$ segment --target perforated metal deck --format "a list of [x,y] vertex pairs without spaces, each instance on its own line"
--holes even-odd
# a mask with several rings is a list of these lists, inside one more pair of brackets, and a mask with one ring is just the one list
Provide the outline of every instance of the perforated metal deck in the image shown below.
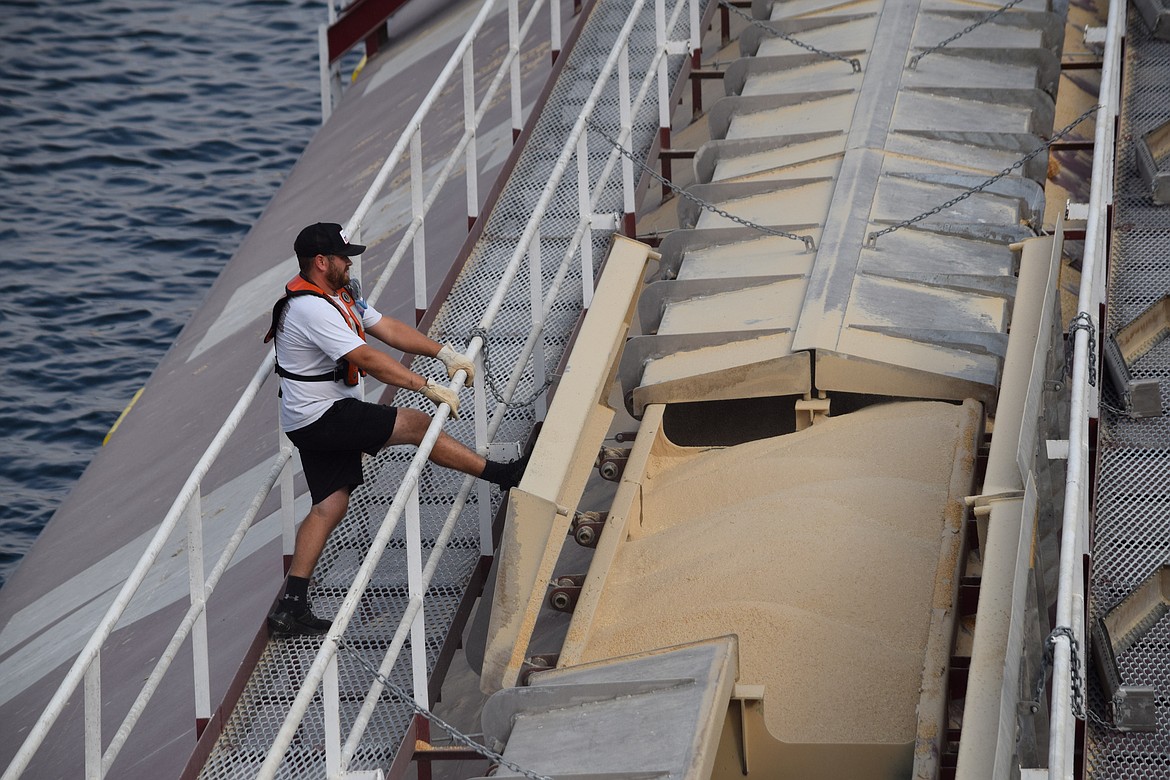
[[[437,340],[465,346],[492,296],[537,201],[549,181],[555,161],[630,12],[629,2],[602,0],[594,6],[524,150],[463,271],[428,333]],[[254,778],[322,641],[316,637],[270,641],[202,772],[201,778]],[[335,614],[406,471],[414,450],[397,447],[365,462],[366,483],[354,492],[348,515],[333,535],[316,569],[311,596],[315,612],[325,616]],[[480,558],[478,507],[473,490],[426,596],[428,674],[432,672]],[[346,644],[357,648],[377,668],[407,606],[405,532],[401,523],[345,635]],[[488,336],[492,373],[504,384],[515,365],[532,320],[528,272],[521,269]],[[409,707],[385,694],[349,770],[388,769],[412,719]],[[324,716],[319,693],[285,756],[279,778],[325,777]],[[426,468],[420,481],[423,547],[427,556],[450,510],[463,476],[452,471]],[[566,277],[546,323],[543,347],[546,366],[557,366],[582,307],[581,275],[578,269]],[[541,227],[543,256],[560,256],[575,230],[578,217],[577,178],[569,174],[561,183]],[[349,731],[371,679],[348,650],[338,653],[343,735]],[[647,71],[656,50],[653,3],[646,3],[628,46],[632,79]],[[644,159],[657,133],[658,105],[651,95],[633,118],[632,149]],[[510,409],[495,438],[501,442],[525,441],[535,422],[533,406]],[[618,79],[610,79],[597,124],[611,137],[619,135]],[[621,178],[615,175],[596,206],[597,213],[622,213]],[[592,133],[589,144],[590,170],[595,177],[612,150],[608,143]],[[405,690],[412,690],[409,649],[402,652],[390,679]],[[450,421],[445,430],[463,442],[475,440],[472,421]],[[606,231],[593,231],[594,266],[604,259],[610,237]],[[394,404],[431,409],[417,393],[399,393]],[[531,363],[515,397],[528,398],[534,389]],[[685,60],[681,55],[668,58],[671,84],[677,78]],[[686,38],[687,15],[683,13],[674,37]],[[473,408],[470,390],[460,398],[466,409]],[[554,267],[542,281],[546,295],[553,278]],[[501,497],[492,489],[493,511]]]
[[[1133,419],[1103,409],[1099,429],[1099,464],[1089,617],[1102,617],[1170,557],[1170,411],[1163,400],[1162,417]],[[1135,9],[1129,11],[1118,149],[1106,326],[1111,333],[1129,323],[1170,290],[1170,207],[1154,205],[1136,164],[1135,138],[1170,119],[1170,42],[1154,38]],[[1170,732],[1165,711],[1170,690],[1170,622],[1163,615],[1141,641],[1117,658],[1124,683],[1151,686],[1157,691],[1158,725],[1157,733],[1120,733],[1089,721],[1086,750],[1086,776],[1092,778],[1150,778],[1170,775]],[[1170,342],[1162,341],[1131,367],[1134,378],[1170,377]],[[1103,716],[1105,706],[1094,680],[1089,702],[1096,713]]]

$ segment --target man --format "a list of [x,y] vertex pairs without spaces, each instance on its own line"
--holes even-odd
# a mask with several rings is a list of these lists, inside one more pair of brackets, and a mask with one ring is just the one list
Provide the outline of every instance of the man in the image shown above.
[[[452,417],[458,417],[459,397],[447,387],[426,378],[366,343],[367,334],[405,353],[438,358],[452,379],[459,370],[466,371],[466,385],[472,382],[475,367],[466,357],[356,299],[348,288],[351,257],[363,253],[366,247],[350,243],[338,223],[317,223],[304,228],[293,243],[300,270],[273,309],[272,326],[265,340],[275,339],[277,372],[281,377],[281,426],[299,451],[313,506],[298,530],[284,598],[268,618],[269,628],[276,637],[327,633],[332,623],[312,615],[307,592],[309,580],[331,532],[345,516],[351,491],[363,482],[361,452],[372,454],[389,445],[420,444],[432,418],[419,410],[363,402],[356,384],[366,373],[386,384],[420,392],[437,405],[448,403]],[[488,480],[507,490],[519,483],[527,458],[508,463],[491,462],[442,432],[429,457],[433,463]]]

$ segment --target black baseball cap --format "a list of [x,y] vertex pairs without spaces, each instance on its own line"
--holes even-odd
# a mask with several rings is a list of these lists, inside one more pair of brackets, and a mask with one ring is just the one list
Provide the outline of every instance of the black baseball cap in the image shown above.
[[294,243],[294,250],[297,257],[314,257],[318,254],[344,256],[348,257],[362,254],[366,249],[365,245],[351,244],[341,225],[334,223],[323,223],[319,222],[304,228],[297,237]]

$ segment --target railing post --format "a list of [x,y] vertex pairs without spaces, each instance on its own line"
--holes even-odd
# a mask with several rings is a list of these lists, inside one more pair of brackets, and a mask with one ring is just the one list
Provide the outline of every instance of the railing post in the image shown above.
[[101,653],[99,648],[85,673],[84,680],[84,736],[85,770],[87,780],[99,780],[102,776],[101,688],[100,675]]
[[206,615],[205,592],[204,553],[202,526],[201,488],[197,488],[193,494],[185,509],[187,529],[187,546],[190,604],[200,606],[192,627],[191,640],[193,663],[196,730],[199,735],[210,719],[211,712],[209,674],[209,653]]
[[[534,235],[529,247],[529,264],[531,319],[535,330],[538,334],[532,354],[533,370],[533,391],[542,386],[546,377],[546,369],[543,302],[542,247],[541,235],[539,229]],[[546,397],[542,392],[535,402],[534,413],[537,420],[543,419],[547,411]]]
[[636,210],[632,154],[632,131],[629,53],[628,41],[622,45],[618,61],[619,83],[619,98],[621,130],[619,134],[623,149],[622,162],[623,206],[623,222],[622,229],[626,236],[632,238],[636,237]]
[[464,131],[470,135],[465,152],[465,173],[468,221],[468,231],[472,228],[479,214],[478,191],[478,165],[475,108],[474,64],[473,47],[468,46],[463,58],[464,114]]
[[552,63],[555,64],[560,52],[562,43],[561,36],[561,14],[559,0],[549,0],[550,12],[550,50]]
[[331,114],[335,98],[339,96],[340,90],[340,73],[339,66],[330,65],[327,34],[328,26],[323,24],[318,27],[319,61],[322,125],[328,120]]
[[579,219],[588,225],[580,245],[581,263],[583,309],[587,310],[591,304],[594,288],[592,242],[592,227],[593,217],[589,170],[589,159],[587,135],[587,129],[583,129],[578,138],[576,152],[578,175],[578,193]]
[[[659,57],[656,77],[659,109],[659,140],[660,148],[663,152],[671,147],[671,111],[666,54],[667,40],[665,0],[656,0],[655,5],[656,36],[658,50],[664,53]],[[664,178],[669,179],[669,158],[663,157]],[[667,199],[670,188],[663,184],[662,193],[663,200]]]
[[[486,396],[487,378],[483,358],[483,346],[475,353],[475,379],[473,385],[475,440],[476,452],[487,454],[489,445],[488,436],[488,420]],[[482,479],[476,481],[481,556],[489,556],[493,554],[494,547],[493,542],[490,494],[490,485]]]
[[324,712],[325,738],[325,766],[327,779],[341,776],[342,764],[340,712],[340,697],[337,654],[335,651],[329,658],[322,677],[322,701]]
[[421,142],[421,127],[415,127],[410,142],[411,197],[413,218],[418,221],[419,226],[413,242],[416,324],[420,322],[428,304],[426,278],[425,219],[423,205],[422,161]]
[[[422,549],[418,485],[421,480],[421,476],[412,487],[405,506],[408,591],[411,600],[422,602],[424,598],[422,578]],[[419,608],[416,613],[412,622],[410,636],[412,660],[414,699],[419,706],[429,709],[429,703],[424,608]]]
[[[512,134],[513,144],[517,141],[521,133],[522,127],[522,106],[520,56],[513,56],[510,69],[511,81],[511,104]],[[519,55],[519,19],[518,0],[509,0],[508,9],[509,41],[509,48],[515,55]]]
[[295,547],[296,521],[294,504],[295,500],[293,476],[293,458],[292,453],[293,445],[278,423],[278,441],[280,450],[290,452],[290,456],[283,465],[279,478],[281,500],[280,504],[282,537],[282,566],[284,575],[288,572]]

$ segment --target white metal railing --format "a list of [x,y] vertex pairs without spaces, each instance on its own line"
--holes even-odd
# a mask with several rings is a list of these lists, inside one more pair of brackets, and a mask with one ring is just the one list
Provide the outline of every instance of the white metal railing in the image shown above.
[[[104,778],[187,637],[192,636],[196,722],[204,724],[211,715],[209,667],[205,606],[272,488],[280,481],[287,547],[292,524],[291,446],[284,437],[267,475],[210,573],[204,579],[201,505],[202,481],[249,410],[260,389],[273,372],[275,354],[270,350],[189,476],[122,588],[90,637],[2,776],[2,780],[16,780],[26,769],[78,686],[84,682],[85,748],[86,778]],[[186,520],[189,580],[191,604],[108,747],[101,750],[101,649],[181,520]],[[475,133],[508,72],[514,97],[513,124],[517,123],[520,88],[519,51],[544,0],[535,0],[522,28],[516,21],[519,16],[518,0],[509,0],[509,49],[476,112],[472,44],[489,19],[496,0],[487,0],[410,122],[347,226],[356,236],[364,216],[381,191],[407,145],[412,145],[412,187],[421,190],[421,149],[417,141],[424,122],[457,67],[462,64],[466,129],[426,198],[414,202],[414,217],[398,248],[368,299],[376,300],[405,251],[416,235],[421,248],[424,217],[449,178],[461,153],[467,152],[466,179],[470,219],[474,219],[478,170],[474,144]],[[425,267],[425,253],[415,251],[416,268]],[[560,29],[551,39],[559,46]],[[435,418],[446,419],[445,406]]]
[[[592,279],[592,229],[614,230],[620,221],[613,215],[604,218],[593,211],[620,158],[624,163],[621,177],[624,208],[633,213],[634,181],[630,159],[615,148],[609,152],[602,174],[591,184],[586,126],[616,69],[622,125],[618,140],[628,154],[631,142],[631,116],[638,110],[657,81],[660,95],[670,87],[661,83],[659,65],[669,53],[686,50],[687,42],[671,42],[659,34],[657,50],[634,98],[631,93],[627,42],[647,0],[634,0],[621,30],[568,137],[479,323],[478,330],[486,332],[493,324],[526,257],[529,262],[531,325],[503,395],[510,399],[533,359],[534,385],[544,383],[544,368],[536,347],[543,335],[544,323],[574,260],[579,259],[583,276]],[[476,478],[466,477],[423,569],[419,525],[418,484],[420,473],[450,411],[445,404],[439,407],[379,528],[257,776],[262,779],[275,777],[304,716],[321,688],[324,709],[326,773],[330,777],[345,777],[384,686],[375,678],[353,726],[342,745],[337,656],[340,641],[402,516],[406,518],[408,589],[408,606],[380,665],[381,676],[387,676],[396,663],[407,638],[411,638],[414,698],[418,706],[429,709],[422,600]],[[579,191],[577,225],[547,292],[543,290],[541,222],[575,156],[577,161]],[[504,418],[507,400],[498,401],[486,426],[482,424],[487,406],[486,379],[482,370],[483,337],[474,335],[466,354],[480,366],[474,385],[477,449],[483,452]],[[673,30],[684,8],[691,8],[691,19],[697,18],[697,0],[678,0],[667,23],[664,0],[656,0],[656,24]],[[458,389],[465,374],[458,372],[449,387]]]
[[[1090,362],[1100,358],[1089,349],[1090,333],[1082,328],[1074,329],[1074,356],[1071,383],[1070,431],[1060,555],[1056,626],[1071,628],[1083,660],[1087,658],[1083,620],[1084,590],[1082,559],[1087,544],[1089,496],[1088,420],[1098,415],[1099,388],[1088,384]],[[1115,120],[1120,109],[1121,40],[1124,31],[1126,2],[1110,0],[1093,155],[1092,182],[1077,314],[1087,316],[1095,331],[1098,326],[1096,315],[1104,295],[1104,275],[1107,252],[1107,209],[1112,202],[1115,153]],[[1080,680],[1071,680],[1070,643],[1068,635],[1055,634],[1048,769],[1049,778],[1064,780],[1073,778],[1075,718],[1072,708],[1073,685],[1085,692],[1084,663],[1080,664]]]

